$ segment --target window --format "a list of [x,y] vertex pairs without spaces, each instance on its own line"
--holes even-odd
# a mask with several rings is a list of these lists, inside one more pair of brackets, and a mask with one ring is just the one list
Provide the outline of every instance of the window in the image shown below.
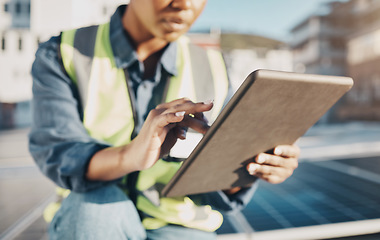
[[21,12],[21,3],[19,2],[18,1],[15,5],[15,10],[16,14],[20,14]]
[[27,14],[30,15],[31,11],[31,6],[29,2],[27,5]]
[[22,39],[20,36],[18,42],[18,47],[19,51],[21,51],[23,46],[21,45],[23,44]]
[[10,4],[6,3],[4,5],[4,12],[9,12],[9,5]]
[[2,37],[1,42],[1,49],[4,50],[5,50],[6,46],[6,42],[4,37]]

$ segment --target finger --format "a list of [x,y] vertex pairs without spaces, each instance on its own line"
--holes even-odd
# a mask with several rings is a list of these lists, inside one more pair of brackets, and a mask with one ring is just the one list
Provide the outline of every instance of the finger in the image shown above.
[[172,123],[177,123],[182,121],[184,117],[185,113],[185,111],[179,111],[181,112],[169,113],[163,113],[157,116],[154,120],[155,125],[158,127],[163,128],[167,126]]
[[247,165],[247,169],[250,175],[258,176],[259,177],[270,176],[270,175],[285,179],[289,177],[293,173],[293,169],[288,169],[279,167],[275,167],[266,165],[260,165],[255,163],[251,163]]
[[300,148],[296,145],[280,145],[276,147],[275,146],[274,153],[275,154],[279,156],[289,157],[293,157],[298,158],[298,157],[300,154]]
[[167,109],[166,109],[164,113],[177,112],[185,111],[187,115],[188,114],[193,114],[193,115],[200,112],[203,112],[211,110],[213,106],[213,103],[206,103],[200,102],[196,103],[189,101],[187,101],[180,104],[175,105]]
[[196,131],[200,133],[205,134],[208,130],[211,127],[203,120],[199,120],[199,119],[188,116],[185,116],[179,125],[182,126],[191,128]]
[[181,99],[177,99],[170,102],[160,104],[156,106],[156,109],[165,109],[170,108],[176,105],[181,104],[192,100],[188,99],[189,98],[179,98]]
[[259,178],[268,182],[272,184],[278,184],[283,182],[287,179],[286,178],[282,178],[278,176],[274,175],[262,175],[257,177],[259,177]]
[[[204,121],[208,124],[209,122],[207,118],[205,116],[203,112],[196,112],[198,113],[194,113],[194,117],[196,118]],[[210,104],[213,105],[214,101],[212,100],[208,100],[202,103],[205,103],[203,104],[210,105]]]
[[174,128],[177,127],[177,123],[170,123],[163,128],[167,130],[167,132],[168,132]]
[[185,140],[186,139],[187,129],[186,129],[182,127],[176,126],[173,130],[174,132],[176,137],[182,140]]
[[255,162],[259,164],[266,165],[268,165],[277,167],[281,167],[290,169],[294,169],[298,167],[298,159],[296,158],[287,158],[280,156],[273,155],[271,154],[261,153],[255,158]]
[[206,117],[205,117],[203,112],[199,112],[192,114],[188,114],[187,116],[197,119],[204,122],[206,124],[210,123],[209,122]]
[[290,169],[278,167],[271,166],[265,165],[260,165],[260,166],[256,171],[256,175],[275,175],[281,177],[285,177],[285,178],[289,177],[292,173],[293,171]]

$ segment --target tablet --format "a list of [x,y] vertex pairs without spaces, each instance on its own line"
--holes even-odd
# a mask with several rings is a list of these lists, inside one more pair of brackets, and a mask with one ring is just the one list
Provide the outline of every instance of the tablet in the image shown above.
[[248,174],[246,166],[257,154],[268,151],[279,145],[291,145],[322,117],[353,85],[353,80],[348,77],[343,77],[305,74],[264,70],[256,70],[249,75],[224,108],[210,128],[182,165],[176,174],[165,187],[161,194],[168,197],[188,195],[245,186],[254,182],[256,178]]

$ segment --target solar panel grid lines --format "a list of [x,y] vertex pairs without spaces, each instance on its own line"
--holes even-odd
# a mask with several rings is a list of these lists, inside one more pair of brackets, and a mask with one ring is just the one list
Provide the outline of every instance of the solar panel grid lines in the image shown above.
[[[346,216],[352,220],[365,219],[365,217],[355,211],[354,211],[343,202],[345,201],[337,201],[335,196],[331,195],[330,196],[326,194],[324,199],[321,201],[320,199],[320,204],[318,207],[323,209],[323,205],[328,206],[331,210],[331,208],[338,212],[339,212],[340,215]],[[304,184],[306,188],[311,186],[311,185]],[[332,223],[331,218],[328,222],[328,223]],[[301,185],[304,183],[298,183]],[[316,207],[318,205],[313,205]]]
[[[337,169],[331,169],[330,166],[334,164],[332,160],[330,165],[328,162],[324,165],[320,165],[321,163],[310,163],[310,168],[317,170],[314,175],[318,175],[323,180],[329,179],[329,183],[338,185],[345,188],[349,188],[355,191],[361,191],[364,193],[372,193],[367,188],[363,188],[363,184],[371,190],[378,189],[378,184],[375,182],[353,176],[347,171],[337,171]],[[376,193],[376,198],[376,200],[378,196]]]
[[[308,178],[298,184],[302,184],[309,183],[304,187],[313,187],[322,191],[326,194],[325,204],[333,207],[344,215],[352,218],[352,220],[362,220],[367,218],[353,209],[354,206],[358,206],[362,205],[363,200],[370,200],[362,195],[358,194],[349,186],[344,185],[349,181],[341,181],[345,179],[341,176],[338,181],[332,181],[331,179],[334,175],[334,173],[331,173],[326,176],[309,175]],[[352,182],[356,179],[351,179]]]
[[[361,220],[374,219],[380,219],[380,185],[375,182],[356,177],[346,171],[339,171],[321,166],[325,164],[327,165],[334,161],[327,161],[325,162],[316,164],[313,162],[302,162],[291,178],[282,184],[274,185],[262,182],[253,199],[242,212],[255,230],[259,232],[262,231],[308,226],[314,226],[334,223],[353,222]],[[357,164],[353,160],[351,164]],[[340,160],[337,162],[342,162],[345,160]],[[365,161],[361,159],[357,161]]]
[[348,188],[355,192],[356,195],[364,195],[366,199],[371,199],[375,202],[379,200],[379,184],[378,184],[364,180],[359,178],[353,177],[348,176],[344,174],[338,174],[338,173],[332,176],[331,176],[330,180],[333,182],[340,181],[340,184],[344,187]]
[[[374,164],[365,164],[365,161],[369,161],[365,159],[363,166],[361,163],[358,167],[358,164],[346,164],[339,161],[331,161],[327,164],[322,162],[314,162],[314,164],[324,168],[327,168],[335,171],[340,172],[347,174],[366,180],[376,183],[380,184],[380,166]],[[376,169],[378,169],[378,172],[376,173]],[[358,158],[356,162],[360,161],[359,160]],[[380,161],[379,164],[380,165]]]
[[[280,227],[281,225],[281,228],[287,228],[294,227],[275,207],[267,202],[266,199],[265,199],[259,195],[256,195],[255,198],[255,203],[257,203],[264,211],[269,216],[276,222],[277,222]],[[248,219],[249,219],[247,216],[245,217]],[[242,213],[245,215],[247,214]]]
[[[324,216],[329,216],[330,218],[323,217],[326,221],[317,221],[314,223],[310,223],[310,221],[305,221],[305,217],[298,219],[293,219],[291,214],[286,215],[293,220],[298,222],[297,227],[302,226],[310,225],[323,224],[334,222],[331,218],[331,214],[332,215],[342,216],[342,212],[336,209],[325,202],[327,198],[324,194],[322,198],[320,194],[313,194],[319,191],[306,185],[297,184],[299,188],[305,190],[301,190],[303,195],[309,197],[301,199],[304,203],[305,201],[304,205],[308,205],[308,207],[311,211],[306,208],[302,209],[294,209],[297,211],[307,216],[312,216],[312,213],[318,212],[319,215]],[[299,194],[295,194],[294,198],[299,198]],[[287,191],[289,187],[295,186],[293,185],[287,185]],[[288,193],[285,198],[289,198]]]
[[[335,174],[331,174],[330,179],[331,180],[329,186],[331,189],[331,185],[335,185],[336,189],[342,193],[342,192],[345,194],[342,194],[346,199],[355,200],[360,203],[364,203],[372,205],[378,204],[380,199],[380,190],[379,185],[376,180],[375,182],[371,181],[368,182],[366,178],[360,177],[350,177],[350,171],[344,171],[344,168],[342,172],[336,172]],[[326,163],[322,165],[323,166],[328,166]],[[331,163],[330,166],[338,163]],[[344,165],[340,164],[339,166],[341,167]]]
[[284,189],[279,187],[274,190],[271,191],[273,191],[280,196],[284,196],[286,197],[282,200],[286,201],[296,209],[301,212],[305,213],[305,215],[306,215],[312,219],[318,224],[325,224],[330,222],[323,216],[315,210],[309,205],[307,204],[295,195],[289,194]]
[[360,167],[361,169],[371,171],[375,173],[380,173],[380,159],[379,155],[374,157],[358,158],[354,158],[342,160],[338,161],[341,163],[349,165],[354,166]]
[[294,184],[286,184],[287,188],[283,189],[279,186],[266,188],[266,191],[271,192],[272,196],[276,199],[276,201],[270,200],[268,201],[280,212],[287,217],[290,222],[295,226],[303,226],[309,224],[317,224],[326,223],[324,217],[305,204],[305,202],[310,202],[314,201],[309,193],[307,188],[303,189]]

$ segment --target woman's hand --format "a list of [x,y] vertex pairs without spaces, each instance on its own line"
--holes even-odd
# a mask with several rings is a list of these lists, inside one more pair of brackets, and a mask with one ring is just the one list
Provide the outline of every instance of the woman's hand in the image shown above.
[[[294,170],[298,167],[298,159],[300,152],[299,146],[293,145],[281,145],[274,148],[273,154],[265,153],[260,153],[254,158],[254,162],[249,163],[246,168],[250,175],[255,176],[268,182],[274,184],[282,183],[284,181],[293,174]],[[240,187],[235,187],[235,188],[224,190],[224,194],[230,195],[234,194],[238,192],[243,188]]]
[[207,121],[204,117],[203,112],[211,110],[213,104],[211,101],[205,102],[194,103],[188,99],[184,98],[167,103],[160,104],[153,110],[149,114],[138,136],[132,141],[136,148],[141,148],[142,157],[135,167],[139,170],[150,168],[158,159],[167,154],[174,145],[178,139],[186,139],[186,132],[189,127],[203,134],[207,131],[209,127]]
[[176,142],[178,138],[185,139],[186,131],[189,127],[199,132],[204,134],[209,128],[207,121],[204,117],[203,112],[211,110],[213,106],[212,101],[194,103],[188,99],[184,98],[159,105],[150,112],[140,132],[135,139],[128,144],[123,146],[106,148],[96,153],[91,159],[87,170],[86,177],[91,180],[112,180],[117,179],[131,172],[138,171],[152,167],[156,163],[158,159],[167,154]]
[[298,166],[298,159],[300,152],[299,146],[293,145],[280,145],[275,148],[272,154],[262,153],[256,156],[254,160],[256,162],[249,163],[247,166],[247,170],[250,174],[258,177],[270,183],[276,184],[281,183],[293,174],[293,172]]

